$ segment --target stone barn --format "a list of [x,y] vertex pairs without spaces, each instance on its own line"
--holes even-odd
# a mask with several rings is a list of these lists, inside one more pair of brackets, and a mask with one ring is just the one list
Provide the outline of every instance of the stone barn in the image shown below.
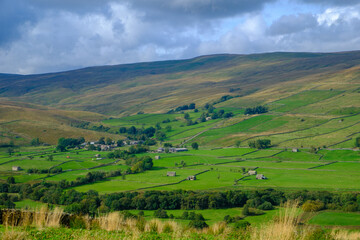
[[156,161],[157,160],[161,159],[161,157],[159,156],[155,156]]
[[168,171],[167,174],[167,176],[174,177],[176,176],[176,172],[174,171]]
[[299,152],[299,149],[298,148],[294,148],[293,147],[292,152]]
[[256,177],[256,179],[262,180],[267,179],[263,174],[257,174]]
[[249,170],[248,173],[250,175],[256,175],[257,173],[257,171],[255,170]]
[[190,181],[196,180],[196,176],[194,175],[190,176],[189,177],[188,175],[187,180],[192,180]]
[[20,171],[21,169],[21,167],[17,166],[12,166],[12,171]]

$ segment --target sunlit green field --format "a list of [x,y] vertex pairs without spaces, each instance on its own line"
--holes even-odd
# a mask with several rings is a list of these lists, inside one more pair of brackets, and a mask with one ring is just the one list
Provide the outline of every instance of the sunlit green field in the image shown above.
[[[101,182],[79,186],[74,189],[81,191],[96,190],[105,193],[143,189],[170,190],[178,189],[197,190],[220,189],[266,188],[301,189],[313,189],[334,190],[338,191],[359,189],[360,177],[357,173],[360,169],[360,152],[351,150],[323,150],[311,153],[309,149],[302,149],[298,152],[293,152],[289,149],[273,149],[259,150],[241,147],[240,148],[203,149],[177,153],[148,153],[138,154],[138,156],[151,155],[154,165],[152,170],[141,173],[109,178]],[[73,181],[80,177],[84,177],[88,172],[99,171],[110,171],[119,170],[123,172],[129,168],[123,160],[115,163],[115,159],[109,159],[106,152],[100,152],[102,159],[98,160],[94,157],[97,151],[75,150],[71,152],[57,153],[50,151],[39,156],[34,156],[31,160],[25,152],[17,160],[12,157],[8,158],[13,162],[0,164],[1,174],[0,178],[5,180],[10,176],[14,176],[16,182],[39,181],[43,179],[50,181],[59,181],[64,180]],[[58,174],[33,174],[27,173],[27,169],[31,168],[44,169],[50,169],[54,167],[62,168],[63,172]],[[257,173],[267,176],[267,180],[258,180],[253,176],[247,176],[247,172],[251,169],[256,169]],[[197,175],[197,181],[182,181],[192,175]],[[14,172],[10,169],[14,165],[19,166],[24,170]],[[176,177],[166,177],[168,171],[176,171]],[[48,160],[48,155],[53,155],[53,161]],[[154,159],[156,155],[160,156],[159,160]]]
[[352,213],[336,212],[332,212],[328,211],[326,212],[322,212],[310,219],[308,223],[316,225],[327,226],[359,226],[360,224],[360,214],[358,213]]

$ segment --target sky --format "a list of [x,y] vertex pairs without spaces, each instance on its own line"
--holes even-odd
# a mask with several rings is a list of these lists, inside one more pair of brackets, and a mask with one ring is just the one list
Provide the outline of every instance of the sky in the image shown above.
[[30,74],[63,71],[92,66],[190,58],[197,56],[222,53],[245,54],[282,51],[287,52],[331,52],[360,50],[360,0],[0,0],[0,73]]

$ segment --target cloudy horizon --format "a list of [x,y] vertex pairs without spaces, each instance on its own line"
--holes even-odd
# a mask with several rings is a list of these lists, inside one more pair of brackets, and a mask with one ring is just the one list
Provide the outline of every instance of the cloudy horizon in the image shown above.
[[197,56],[222,53],[237,54],[245,54],[280,51],[285,52],[332,52],[360,50],[360,4],[358,0],[255,0],[251,1],[239,0],[174,0],[170,1],[160,0],[55,0],[0,0],[0,73],[28,74],[63,71],[92,66],[190,58]]

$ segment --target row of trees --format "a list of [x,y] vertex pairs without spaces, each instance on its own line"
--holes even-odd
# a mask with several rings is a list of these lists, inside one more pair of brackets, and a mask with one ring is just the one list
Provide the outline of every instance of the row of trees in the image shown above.
[[268,107],[262,106],[255,106],[257,107],[250,108],[246,108],[244,114],[247,115],[247,114],[251,115],[256,114],[260,114],[268,112]]
[[[271,140],[269,139],[257,139],[259,140],[250,141],[248,142],[248,146],[252,148],[263,149],[270,148],[271,146]],[[240,141],[238,144],[240,145]]]
[[186,110],[192,110],[196,108],[196,104],[195,103],[191,103],[187,105],[180,106],[174,109],[172,109],[169,111],[168,112],[168,113],[172,113]]
[[58,139],[58,141],[57,150],[62,152],[65,151],[67,150],[65,149],[74,148],[79,146],[86,141],[85,140],[83,137],[81,137],[77,139],[73,138],[62,138],[64,137]]
[[[346,193],[319,191],[296,191],[286,192],[270,189],[264,190],[242,191],[215,191],[207,192],[176,190],[170,191],[125,192],[100,195],[95,191],[91,190],[86,193],[78,192],[72,189],[64,191],[67,188],[78,184],[95,182],[103,179],[105,173],[97,173],[91,172],[82,180],[78,180],[72,184],[66,181],[62,181],[58,183],[49,183],[45,182],[32,184],[20,184],[0,183],[0,192],[7,193],[19,193],[20,199],[28,198],[46,203],[64,205],[67,212],[83,214],[95,214],[103,212],[127,210],[131,209],[148,210],[154,210],[161,209],[165,210],[178,209],[190,210],[195,209],[216,209],[221,208],[244,207],[243,215],[255,213],[261,209],[266,210],[270,209],[288,200],[299,200],[305,211],[315,211],[326,209],[349,211],[360,211],[360,193]],[[10,200],[6,197],[6,201]]]

